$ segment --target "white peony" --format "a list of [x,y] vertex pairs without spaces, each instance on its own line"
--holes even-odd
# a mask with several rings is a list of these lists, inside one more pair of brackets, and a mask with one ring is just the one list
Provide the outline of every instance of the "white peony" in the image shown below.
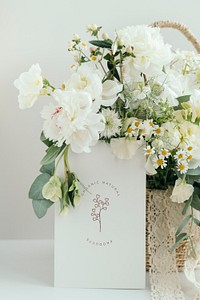
[[190,198],[194,191],[194,187],[190,184],[188,184],[184,181],[179,178],[179,179],[176,180],[175,185],[173,189],[172,194],[170,197],[172,201],[173,202],[182,203]]
[[92,112],[92,100],[90,94],[84,92],[68,91],[56,90],[53,95],[58,104],[57,106],[52,104],[44,107],[41,113],[42,117],[45,119],[43,127],[43,130],[46,137],[55,142],[60,146],[65,143],[71,147],[72,151],[77,153],[86,152],[90,152],[90,146],[94,145],[98,141],[99,137],[99,133],[104,130],[105,126],[103,116]]
[[19,104],[20,109],[24,109],[32,107],[35,102],[40,94],[41,91],[43,87],[43,78],[41,74],[41,69],[38,63],[37,65],[32,65],[28,72],[25,72],[21,74],[19,78],[14,81],[14,86],[19,90],[19,94],[18,98]]
[[170,63],[173,58],[170,45],[164,43],[162,36],[161,37],[159,28],[155,28],[149,27],[145,25],[136,26],[128,27],[117,32],[118,37],[123,40],[125,47],[133,47],[133,52],[136,57],[130,57],[125,60],[125,72],[132,78],[138,78],[140,75],[140,73],[144,73],[149,77],[156,76],[162,73],[163,66]]
[[131,159],[135,154],[137,150],[140,146],[137,140],[131,139],[122,138],[119,138],[115,139],[111,139],[111,144],[110,142],[112,152],[117,158],[122,159]]

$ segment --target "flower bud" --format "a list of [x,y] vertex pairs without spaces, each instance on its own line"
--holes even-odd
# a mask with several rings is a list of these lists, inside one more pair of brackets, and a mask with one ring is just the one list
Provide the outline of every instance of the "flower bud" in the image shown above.
[[107,33],[103,33],[102,36],[103,41],[104,40],[108,40],[109,38],[108,34]]
[[80,39],[80,38],[78,34],[73,34],[72,40],[75,41],[81,40]]
[[98,28],[96,24],[89,24],[86,26],[87,30],[87,31],[92,32],[96,31]]

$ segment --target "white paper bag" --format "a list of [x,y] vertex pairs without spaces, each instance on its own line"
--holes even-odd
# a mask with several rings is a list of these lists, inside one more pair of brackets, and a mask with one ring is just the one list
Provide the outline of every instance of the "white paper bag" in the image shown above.
[[145,287],[145,202],[146,194],[145,159],[142,152],[138,151],[132,160],[119,160],[112,153],[109,145],[100,142],[94,146],[91,153],[75,154],[70,152],[69,159],[71,168],[76,174],[79,179],[84,185],[86,189],[81,188],[81,202],[79,206],[74,209],[71,209],[67,216],[59,216],[59,207],[56,207],[55,220],[55,287],[103,288],[129,288],[140,289]]

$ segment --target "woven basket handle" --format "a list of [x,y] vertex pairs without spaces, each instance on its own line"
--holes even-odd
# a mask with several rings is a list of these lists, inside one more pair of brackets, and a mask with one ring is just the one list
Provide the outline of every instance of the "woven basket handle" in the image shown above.
[[197,39],[190,31],[185,25],[175,21],[157,21],[149,25],[152,27],[167,28],[171,28],[179,30],[192,44],[198,53],[200,53],[200,41],[197,40]]

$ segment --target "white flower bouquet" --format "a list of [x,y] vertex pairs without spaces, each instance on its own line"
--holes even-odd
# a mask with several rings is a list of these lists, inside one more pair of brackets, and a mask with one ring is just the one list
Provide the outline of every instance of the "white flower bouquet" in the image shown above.
[[[179,228],[176,238],[176,247],[182,241],[190,236],[190,232],[183,232],[184,227],[190,222],[199,226],[200,222],[194,215],[194,210],[200,210],[200,82],[200,56],[191,51],[172,50],[171,46],[165,43],[159,29],[150,27],[145,25],[128,27],[117,31],[114,37],[109,37],[107,33],[100,34],[101,28],[94,24],[87,25],[87,32],[94,38],[87,43],[76,34],[73,35],[72,39],[68,44],[68,49],[74,56],[74,62],[71,67],[71,75],[58,87],[54,87],[43,75],[40,67],[37,63],[31,67],[28,72],[22,73],[14,84],[19,91],[19,108],[24,109],[32,107],[40,95],[49,95],[53,101],[42,109],[41,115],[44,121],[41,137],[41,141],[47,145],[46,153],[41,162],[40,174],[33,183],[30,189],[29,196],[32,200],[34,211],[39,218],[43,217],[51,205],[59,200],[61,214],[66,213],[71,206],[75,207],[80,201],[79,186],[81,182],[70,168],[68,160],[68,150],[78,153],[92,151],[92,147],[100,140],[110,144],[113,154],[119,159],[131,159],[137,151],[143,151],[146,158],[147,188],[166,189],[170,186],[174,186],[171,198],[172,202],[185,203],[183,214],[183,221]],[[57,175],[57,167],[62,158],[64,159],[64,180]]]

